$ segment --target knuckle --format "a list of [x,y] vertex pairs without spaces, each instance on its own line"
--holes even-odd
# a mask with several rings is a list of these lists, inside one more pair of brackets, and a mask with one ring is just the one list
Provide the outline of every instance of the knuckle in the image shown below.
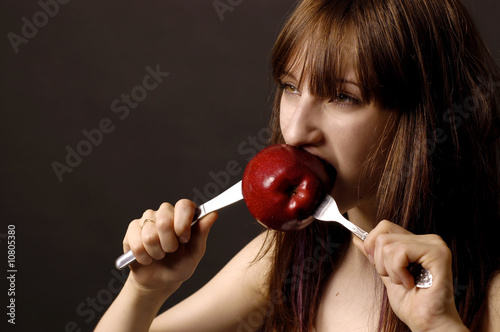
[[444,241],[439,235],[435,234],[426,234],[422,236],[427,239],[427,241],[431,242],[440,243],[444,242]]
[[401,244],[398,244],[395,249],[394,252],[394,257],[396,261],[401,262],[407,260],[406,246]]
[[144,256],[146,254],[146,250],[145,249],[142,245],[134,244],[135,245],[131,245],[131,249],[134,254],[134,256],[139,257]]
[[123,246],[127,249],[131,249],[136,247],[140,245],[140,241],[138,241],[139,233],[137,232],[137,228],[135,224],[137,220],[133,220],[135,221],[130,222],[127,229],[126,233],[122,241]]
[[384,245],[380,248],[382,249],[382,254],[385,256],[389,256],[393,254],[393,247],[388,245]]
[[436,240],[436,245],[437,245],[444,248],[449,249],[448,245],[441,237],[436,235],[435,242]]
[[135,229],[136,225],[140,225],[141,222],[140,219],[133,219],[128,225],[127,229],[126,234],[130,234],[130,233],[135,231]]
[[449,248],[447,243],[438,235],[434,234],[428,234],[430,235],[425,235],[426,239],[436,248],[437,254],[444,256],[442,257],[451,258],[452,254],[450,248]]
[[448,246],[441,246],[439,247],[438,248],[438,254],[439,256],[444,258],[447,260],[451,260],[452,256],[451,250],[450,250]]
[[384,219],[380,221],[380,225],[385,228],[389,227],[390,224],[391,226],[391,222],[389,220],[385,219]]
[[178,250],[179,244],[176,240],[171,240],[173,241],[168,241],[163,248],[162,248],[164,252],[168,253],[172,253]]
[[160,205],[159,210],[163,210],[172,211],[173,209],[173,208],[172,204],[168,203],[169,202],[165,202]]
[[122,246],[124,250],[125,253],[127,251],[130,250],[131,247],[130,247],[127,237],[125,237],[122,242]]
[[386,233],[392,226],[393,228],[393,223],[385,219],[380,221],[376,228],[378,228],[381,233]]
[[155,212],[155,211],[151,209],[147,209],[143,214],[142,216],[144,219],[144,217],[153,215]]
[[156,260],[160,260],[163,259],[166,255],[166,253],[162,251],[160,251],[155,255],[154,259]]
[[147,246],[151,246],[156,244],[158,240],[158,237],[156,233],[145,233],[142,235],[143,239],[143,243]]
[[385,248],[386,246],[387,240],[387,236],[384,235],[386,234],[380,234],[375,240],[375,246],[378,248]]
[[173,225],[173,218],[161,217],[156,220],[156,226],[158,231],[160,232],[164,232],[169,231],[172,229]]
[[139,243],[131,243],[130,245],[130,249],[133,253],[136,258],[137,261],[142,264],[146,264],[148,263],[150,259],[148,254],[144,247]]
[[185,199],[181,199],[177,201],[175,205],[175,208],[195,208],[195,204],[191,200]]

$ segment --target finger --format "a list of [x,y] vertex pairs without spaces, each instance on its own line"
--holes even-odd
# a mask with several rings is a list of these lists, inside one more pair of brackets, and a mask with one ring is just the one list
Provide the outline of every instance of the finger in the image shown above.
[[193,221],[196,206],[194,202],[186,199],[182,199],[177,202],[175,206],[174,213],[174,230],[179,242],[184,244],[188,242],[191,236],[191,225]]
[[155,220],[156,216],[156,211],[152,210],[153,209],[147,209],[143,214],[141,220],[143,221],[147,219]]
[[192,238],[189,243],[190,249],[202,255],[204,254],[206,248],[206,244],[209,233],[218,216],[217,212],[213,212],[208,214],[201,219],[199,221],[193,228],[192,233]]
[[[377,269],[377,272],[382,276],[389,276],[387,269],[392,266],[392,260],[395,254],[401,255],[398,259],[403,262],[399,264],[404,264],[405,258],[408,266],[408,262],[411,245],[419,245],[426,244],[421,241],[420,237],[408,232],[405,234],[380,234],[375,238],[374,253],[374,263]],[[404,246],[405,243],[409,246]]]
[[[444,241],[437,235],[388,234],[387,234],[383,234],[377,242],[376,255],[376,264],[377,272],[382,276],[389,276],[392,283],[397,284],[403,284],[406,288],[410,289],[414,287],[415,281],[413,276],[408,269],[409,263],[417,263],[432,272],[433,278],[433,283],[440,284],[443,282],[452,282],[452,275],[447,271],[451,270],[451,252]],[[383,252],[380,257],[379,252]],[[381,256],[383,261],[381,263]]]
[[152,221],[150,222],[145,222],[143,221],[141,229],[141,236],[144,247],[146,251],[154,260],[158,260],[162,259],[165,255],[165,253],[162,249],[156,227],[156,223]]
[[424,268],[430,271],[433,276],[433,284],[438,285],[442,283],[452,283],[453,277],[449,271],[451,271],[452,261],[452,255],[448,246],[440,236],[430,234],[432,235],[422,235],[417,237],[420,239],[419,245],[411,248],[412,249],[407,251],[408,261],[413,263],[414,262],[419,264]]
[[364,246],[364,242],[359,238],[355,236],[353,238],[353,243],[358,250],[369,260],[372,265],[374,265],[373,259],[374,258],[367,254],[367,253]]
[[[399,254],[408,252],[403,251],[402,247],[398,249],[398,246],[405,242],[416,242],[418,239],[418,237],[410,233],[406,234],[380,234],[376,237],[375,242],[373,256],[374,264],[376,268],[377,272],[380,276],[390,276],[388,269],[392,268],[392,260],[396,251]],[[399,284],[401,284],[401,279],[400,281],[398,277],[394,280]],[[393,271],[389,271],[393,274],[391,275],[394,276]]]
[[385,259],[386,255],[389,255],[388,247],[394,240],[390,234],[380,234],[375,238],[375,242],[373,252],[373,263],[376,269],[377,273],[381,276],[388,276],[388,271],[387,273]]
[[206,240],[206,238],[209,234],[210,230],[218,216],[218,212],[216,210],[215,212],[209,213],[198,222],[197,234],[199,234],[199,236],[204,236]]
[[[131,226],[131,224],[129,224],[125,235],[122,241],[123,249],[124,253],[128,252],[130,249],[131,251],[130,240],[131,242],[130,237],[131,235],[129,234]],[[131,222],[134,223],[135,221]]]
[[170,253],[175,252],[178,248],[179,244],[174,230],[174,208],[171,204],[167,203],[163,203],[160,207],[157,213],[156,227],[160,245],[163,251],[163,252]]
[[153,261],[152,257],[148,254],[143,244],[141,234],[141,229],[142,220],[136,219],[130,223],[123,243],[124,248],[124,252],[131,250],[134,256],[139,263],[143,265],[148,265]]
[[391,269],[392,273],[391,278],[396,283],[400,282],[408,289],[414,288],[415,282],[413,275],[409,272],[408,268],[410,261],[405,248],[400,247],[395,249],[395,252],[393,257]]
[[399,285],[404,285],[407,289],[411,289],[414,285],[414,281],[412,276],[407,269],[409,262],[407,254],[408,250],[406,244],[401,242],[396,242],[385,246],[383,252],[384,250],[384,266],[387,273],[392,283]]
[[368,235],[364,242],[364,247],[367,254],[375,258],[375,253],[374,253],[377,240],[380,235],[385,234],[413,234],[402,227],[391,222],[387,220],[381,220],[378,224]]

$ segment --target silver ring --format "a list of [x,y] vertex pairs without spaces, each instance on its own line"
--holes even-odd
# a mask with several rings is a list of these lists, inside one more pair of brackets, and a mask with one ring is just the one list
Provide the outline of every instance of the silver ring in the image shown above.
[[147,222],[151,222],[155,223],[155,221],[151,219],[145,219],[142,224],[141,227],[141,229],[144,227]]

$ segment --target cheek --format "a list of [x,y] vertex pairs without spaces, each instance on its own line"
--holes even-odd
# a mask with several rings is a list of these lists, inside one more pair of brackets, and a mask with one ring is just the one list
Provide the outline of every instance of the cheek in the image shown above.
[[338,173],[336,186],[338,190],[345,193],[350,192],[357,195],[361,187],[364,187],[363,182],[363,177],[364,178],[362,170],[365,163],[368,150],[360,141],[360,138],[353,135],[351,135],[347,134],[337,139],[336,149],[337,163],[337,171]]
[[365,163],[368,154],[375,140],[374,135],[369,135],[363,123],[350,123],[349,125],[339,126],[338,129],[331,138],[334,143],[340,171],[347,175],[353,176],[358,173],[361,167]]
[[379,154],[374,154],[382,138],[382,130],[385,126],[385,121],[375,118],[365,118],[364,121],[351,121],[348,125],[342,126],[332,138],[335,142],[335,153],[337,157],[338,176],[336,185],[334,189],[334,195],[344,196],[348,200],[355,202],[360,198],[368,198],[375,192],[385,160],[385,158]]
[[344,212],[356,206],[361,202],[374,197],[377,178],[370,172],[370,168],[366,167],[367,155],[371,150],[361,143],[359,137],[352,137],[350,141],[344,139],[342,146],[338,148],[338,152],[341,156],[338,160],[337,178],[331,195],[338,200],[339,209]]
[[384,140],[384,132],[388,119],[388,113],[383,111],[376,111],[372,109],[370,113],[365,115],[361,114],[357,117],[352,117],[347,125],[341,126],[342,130],[337,132],[337,138],[341,144],[342,151],[342,155],[348,167],[352,167],[359,172],[367,163],[375,162],[375,165],[379,165],[383,161],[381,156],[373,155],[380,146],[383,150],[389,144],[381,141]]

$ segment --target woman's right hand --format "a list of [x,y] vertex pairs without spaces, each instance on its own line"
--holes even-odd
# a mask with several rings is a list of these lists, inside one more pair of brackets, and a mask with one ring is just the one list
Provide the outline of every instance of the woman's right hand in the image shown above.
[[131,270],[129,281],[141,291],[163,292],[168,293],[176,289],[191,276],[205,252],[207,237],[210,229],[217,217],[216,213],[209,214],[201,219],[191,228],[196,206],[191,200],[184,199],[176,202],[175,207],[168,203],[163,203],[158,210],[146,210],[141,218],[134,220],[130,223],[123,242],[124,252],[131,250],[136,258],[136,262],[130,265]]

